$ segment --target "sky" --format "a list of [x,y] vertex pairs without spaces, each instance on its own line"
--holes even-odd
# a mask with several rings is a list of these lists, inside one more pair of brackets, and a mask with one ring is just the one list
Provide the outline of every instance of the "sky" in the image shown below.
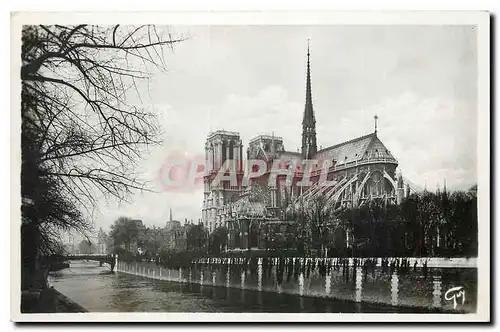
[[185,26],[167,27],[174,36],[183,36],[188,38],[164,53],[168,72],[155,74],[147,85],[142,86],[141,95],[145,107],[153,109],[159,116],[165,134],[162,146],[151,148],[140,164],[146,178],[151,181],[155,193],[136,193],[128,203],[119,203],[112,200],[104,201],[93,222],[107,231],[117,217],[124,216],[140,219],[147,225],[163,226],[168,220],[170,207],[176,220],[201,218],[203,189],[182,193],[165,190],[160,175],[161,167],[173,152],[204,156],[204,143],[209,132],[221,129],[239,132],[246,152],[250,139],[260,134],[273,134],[282,137],[286,150],[297,151],[301,141],[301,123],[304,110],[307,44],[310,39],[312,94],[317,127],[318,147],[326,147],[374,132],[373,115],[378,114],[378,136],[397,159],[403,176],[419,186],[434,190],[446,180],[448,189],[467,189],[476,182],[477,129],[477,53],[475,28],[471,26],[333,26]]

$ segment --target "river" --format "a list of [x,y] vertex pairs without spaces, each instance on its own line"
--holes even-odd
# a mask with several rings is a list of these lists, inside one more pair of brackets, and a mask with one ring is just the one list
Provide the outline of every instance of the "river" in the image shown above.
[[336,300],[329,298],[318,298],[280,293],[207,285],[203,286],[197,283],[181,283],[149,278],[123,273],[111,273],[108,267],[99,267],[97,262],[72,261],[69,269],[65,269],[49,276],[49,283],[56,289],[84,307],[91,312],[290,312],[312,312],[316,313],[327,312],[344,313],[355,312],[427,312],[426,308],[418,308],[398,307],[382,304],[357,303],[353,301]]

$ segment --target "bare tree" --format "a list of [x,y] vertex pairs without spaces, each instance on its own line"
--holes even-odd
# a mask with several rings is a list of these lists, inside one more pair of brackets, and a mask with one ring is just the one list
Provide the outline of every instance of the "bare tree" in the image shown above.
[[326,251],[325,249],[331,240],[332,235],[340,225],[335,216],[333,205],[327,202],[327,198],[323,195],[319,195],[305,202],[300,198],[288,206],[286,213],[286,218],[294,223],[296,227],[296,236],[295,241],[300,249],[299,251],[306,251],[310,248],[316,248],[322,256]]
[[[161,133],[158,121],[154,113],[142,107],[134,106],[141,103],[140,86],[150,78],[154,71],[166,71],[163,52],[166,47],[171,48],[183,38],[174,39],[166,32],[161,32],[154,26],[98,26],[92,25],[62,26],[58,25],[46,26],[24,26],[22,33],[22,66],[20,71],[22,83],[22,196],[28,203],[23,205],[23,237],[40,239],[32,244],[38,250],[42,242],[50,243],[58,231],[71,229],[84,232],[92,226],[88,219],[101,197],[114,197],[123,201],[136,189],[147,189],[145,181],[141,179],[136,171],[138,159],[148,146],[160,143]],[[33,251],[25,250],[26,255],[33,257]]]
[[82,25],[72,27],[56,26],[29,26],[24,28],[23,34],[21,78],[24,96],[32,96],[36,107],[23,111],[23,120],[29,123],[32,128],[42,134],[38,142],[37,163],[46,166],[45,175],[57,177],[66,191],[84,206],[95,206],[97,192],[123,199],[134,189],[144,189],[144,182],[138,179],[134,169],[143,149],[149,145],[160,143],[161,130],[154,114],[131,104],[132,91],[140,102],[138,82],[149,78],[153,69],[166,70],[162,52],[166,46],[170,47],[181,40],[160,35],[154,26],[127,27],[115,26],[105,27]]
[[325,247],[328,243],[329,233],[336,225],[333,205],[327,202],[327,198],[323,195],[319,195],[310,200],[305,207],[304,211],[306,220],[310,227],[311,239],[311,244],[320,250],[322,256],[325,252]]

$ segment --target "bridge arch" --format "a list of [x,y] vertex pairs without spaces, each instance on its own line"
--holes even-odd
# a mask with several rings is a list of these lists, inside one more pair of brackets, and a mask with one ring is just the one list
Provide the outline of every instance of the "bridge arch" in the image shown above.
[[62,255],[64,261],[73,260],[90,260],[99,262],[102,267],[103,262],[104,263],[108,263],[111,269],[111,271],[114,271],[117,256],[113,254],[68,254],[63,256]]

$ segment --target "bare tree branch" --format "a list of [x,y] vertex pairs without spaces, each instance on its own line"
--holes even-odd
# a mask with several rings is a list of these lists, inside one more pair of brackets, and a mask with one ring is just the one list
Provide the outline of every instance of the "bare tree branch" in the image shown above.
[[83,234],[91,228],[90,211],[98,206],[97,198],[102,195],[126,201],[135,190],[150,190],[135,168],[147,147],[161,142],[161,129],[155,114],[133,105],[128,100],[134,92],[140,97],[140,82],[146,83],[154,73],[167,71],[163,47],[172,47],[186,38],[167,36],[151,26],[102,26],[84,25],[68,26],[52,25],[48,26],[23,26],[21,54],[22,64],[20,71],[22,82],[22,195],[36,203],[32,206],[23,208],[23,218],[38,226],[42,241],[39,246],[44,252],[58,246],[54,238],[59,231],[75,230]]

